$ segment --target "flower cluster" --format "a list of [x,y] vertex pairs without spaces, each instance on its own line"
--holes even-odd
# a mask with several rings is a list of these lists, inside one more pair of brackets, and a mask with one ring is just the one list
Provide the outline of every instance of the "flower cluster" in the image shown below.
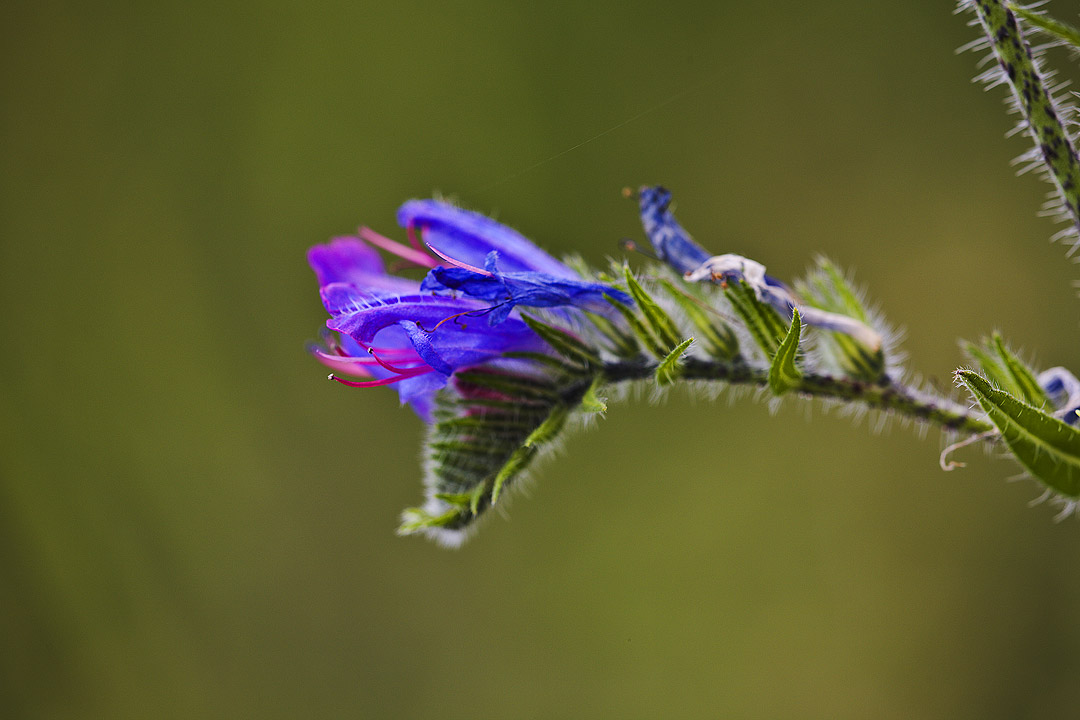
[[[554,308],[556,313],[579,307],[606,314],[610,309],[605,294],[629,305],[632,301],[624,292],[602,284],[589,282],[512,229],[478,213],[467,211],[440,200],[416,200],[404,203],[397,216],[405,229],[411,245],[400,244],[364,227],[353,237],[342,237],[312,248],[307,257],[318,281],[323,304],[331,316],[324,336],[325,346],[310,348],[317,358],[334,372],[330,377],[349,386],[362,387],[396,384],[403,403],[408,403],[424,421],[431,421],[435,395],[457,370],[495,361],[507,353],[543,353],[549,347],[521,318],[517,307]],[[430,270],[421,282],[390,274],[375,247],[390,252],[410,264]]]
[[[673,216],[669,191],[656,185],[637,191],[643,227],[659,262],[635,273],[625,261],[603,273],[577,272],[494,220],[435,199],[405,202],[397,215],[410,244],[397,243],[367,228],[309,250],[329,319],[323,345],[311,349],[338,382],[357,388],[395,384],[401,397],[427,424],[424,448],[424,502],[403,512],[399,534],[423,534],[445,545],[459,545],[537,459],[550,452],[572,419],[607,411],[603,393],[621,383],[720,383],[768,390],[772,396],[814,397],[937,425],[967,438],[949,445],[939,460],[945,470],[963,466],[948,455],[977,441],[1004,446],[1069,514],[1080,508],[1080,380],[1063,366],[1037,372],[996,334],[965,347],[973,368],[959,368],[954,375],[978,405],[966,407],[937,388],[906,381],[892,333],[845,274],[823,257],[809,275],[790,284],[767,273],[764,264],[734,253],[713,254],[697,243]],[[1036,149],[1030,158],[1046,166],[1066,218],[1080,224],[1080,160],[1061,120],[1062,113],[1014,14],[1053,37],[1080,49],[1080,33],[1039,13],[996,0],[960,1],[973,9],[1000,66],[985,77],[1010,85]],[[401,276],[387,271],[380,249],[418,270]]]

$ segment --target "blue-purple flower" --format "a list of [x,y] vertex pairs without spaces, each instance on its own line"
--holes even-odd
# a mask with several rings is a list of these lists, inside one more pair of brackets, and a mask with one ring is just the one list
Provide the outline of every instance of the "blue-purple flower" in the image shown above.
[[[495,361],[508,352],[547,352],[547,345],[517,315],[517,306],[565,309],[586,307],[606,313],[605,293],[630,304],[630,297],[609,286],[583,281],[575,272],[531,243],[517,232],[482,215],[437,200],[414,200],[403,205],[397,217],[407,232],[412,246],[401,245],[365,227],[354,237],[338,238],[310,250],[307,257],[319,283],[322,302],[331,316],[325,345],[311,349],[320,361],[335,372],[331,377],[345,384],[358,387],[396,384],[403,403],[409,403],[424,420],[430,420],[435,394],[458,369]],[[422,282],[389,274],[374,245],[413,264],[431,269]],[[426,253],[417,235],[435,256]]]

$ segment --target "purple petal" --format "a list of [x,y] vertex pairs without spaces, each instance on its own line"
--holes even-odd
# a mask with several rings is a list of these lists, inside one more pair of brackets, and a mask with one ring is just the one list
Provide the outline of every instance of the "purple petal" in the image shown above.
[[447,318],[465,312],[484,309],[484,304],[466,300],[414,294],[364,306],[354,304],[350,311],[330,319],[326,325],[331,329],[346,333],[361,343],[369,343],[380,330],[403,321],[412,321],[433,328]]
[[[482,275],[458,268],[435,268],[422,280],[421,289],[435,291],[444,290],[459,291],[470,297],[494,303],[489,320],[491,324],[499,324],[515,305],[551,308],[569,306],[594,308],[605,313],[611,308],[603,296],[609,295],[628,305],[634,304],[632,298],[620,290],[603,284],[559,278],[537,272],[505,273],[496,272],[489,275]],[[489,270],[495,266],[489,263]]]
[[431,339],[432,333],[421,330],[415,322],[403,321],[399,324],[405,331],[417,352],[425,362],[438,372],[445,376],[452,374],[454,368],[434,349]]
[[377,251],[356,238],[350,237],[339,237],[331,240],[329,244],[313,246],[308,252],[308,262],[316,275],[320,286],[335,282],[355,282],[356,275],[386,275],[385,267]]
[[481,214],[461,209],[447,203],[435,200],[413,200],[403,204],[398,213],[398,221],[404,227],[413,226],[426,229],[424,237],[428,243],[450,257],[473,266],[482,267],[489,252],[499,251],[499,265],[507,272],[538,271],[562,278],[576,278],[576,273],[535,245],[515,230]]
[[388,275],[377,251],[357,238],[342,237],[333,239],[330,244],[314,246],[308,251],[308,261],[315,273],[320,287],[338,283],[350,284],[360,289],[367,295],[381,297],[417,292],[417,284],[413,281]]
[[465,299],[412,295],[358,309],[330,318],[326,327],[349,335],[360,343],[372,343],[377,335],[392,327],[402,326],[412,345],[428,365],[446,374],[463,365],[478,363],[511,350],[542,351],[544,344],[521,320],[509,320],[496,327],[489,326],[484,317],[489,310],[484,304]]
[[402,404],[409,404],[419,417],[426,423],[432,422],[432,416],[435,394],[446,385],[448,377],[436,372],[430,372],[425,374],[403,380],[396,385]]
[[548,349],[542,340],[521,320],[511,319],[493,327],[482,317],[466,318],[463,324],[453,321],[445,323],[432,332],[426,333],[409,323],[402,323],[419,355],[434,368],[438,363],[455,370],[464,366],[478,364],[499,356],[508,351],[526,351],[541,352]]

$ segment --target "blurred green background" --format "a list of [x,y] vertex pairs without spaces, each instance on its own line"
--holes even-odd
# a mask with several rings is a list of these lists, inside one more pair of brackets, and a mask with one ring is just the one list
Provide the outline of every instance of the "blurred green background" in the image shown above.
[[7,3],[0,12],[0,319],[4,349],[0,357],[0,715],[13,718],[322,717],[399,718],[703,717],[1074,718],[1080,694],[1080,525],[1026,504],[1039,493],[1010,462],[968,450],[966,470],[938,471],[939,436],[896,427],[882,434],[819,407],[788,403],[774,416],[748,398],[711,403],[677,391],[665,403],[623,402],[538,472],[530,491],[457,553],[393,534],[399,510],[420,500],[419,422],[389,390],[347,390],[303,352],[326,318],[303,256],[307,247],[366,224],[397,237],[394,210],[404,200],[441,191],[501,218],[557,253],[577,251],[598,265],[640,227],[622,186],[662,182],[675,191],[681,221],[712,251],[745,253],[791,279],[821,251],[850,268],[906,333],[909,365],[944,384],[962,359],[955,340],[999,329],[1044,365],[1078,366],[1076,270],[1047,239],[1056,228],[1034,214],[1047,187],[1008,166],[1027,141],[1005,139],[1004,92],[971,85],[977,57],[953,52],[974,36],[948,2],[448,3]]

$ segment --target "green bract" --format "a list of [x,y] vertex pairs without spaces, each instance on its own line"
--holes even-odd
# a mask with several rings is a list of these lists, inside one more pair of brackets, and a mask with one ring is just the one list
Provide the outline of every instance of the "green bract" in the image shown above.
[[1039,409],[1021,401],[994,387],[983,377],[971,370],[957,370],[957,377],[972,394],[998,430],[1002,439],[1019,462],[1038,480],[1057,493],[1068,498],[1080,498],[1080,431]]

